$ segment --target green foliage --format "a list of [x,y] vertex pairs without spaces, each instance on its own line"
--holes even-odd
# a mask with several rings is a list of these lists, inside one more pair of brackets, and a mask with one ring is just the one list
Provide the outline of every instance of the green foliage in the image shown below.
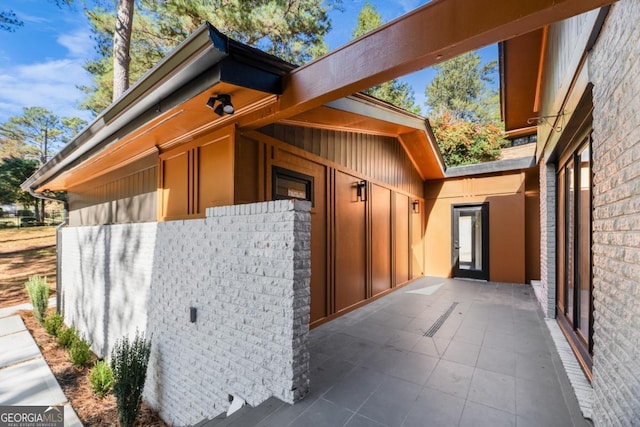
[[[406,110],[420,115],[420,107],[416,105],[413,91],[409,85],[397,79],[395,79],[364,91],[367,94]],[[358,14],[357,23],[356,27],[351,31],[354,39],[370,32],[383,24],[382,17],[368,0]]]
[[20,186],[24,181],[34,173],[38,166],[38,162],[34,160],[15,157],[8,157],[0,160],[0,203],[6,204],[17,203],[28,206],[34,204],[34,198],[27,192],[22,190]]
[[112,388],[114,380],[113,372],[109,365],[106,361],[96,361],[90,373],[89,380],[93,392],[102,398],[110,392]]
[[483,124],[454,119],[448,113],[432,120],[432,128],[447,167],[496,160],[500,153],[501,148],[506,142],[502,137],[502,132],[500,128],[492,124]]
[[438,72],[426,89],[426,105],[431,108],[431,116],[440,116],[448,113],[453,119],[481,123],[492,123],[497,125],[500,121],[499,108],[499,101],[497,90],[489,88],[486,83],[492,83],[492,75],[497,71],[497,62],[493,61],[481,67],[479,54],[475,52],[469,52],[433,67]]
[[82,368],[90,364],[92,355],[90,349],[90,344],[83,339],[79,337],[73,341],[68,351],[73,365],[77,367]]
[[61,347],[65,348],[67,350],[71,348],[75,341],[81,340],[80,339],[78,332],[73,326],[69,328],[64,328],[59,331],[57,337],[57,344]]
[[63,316],[58,313],[54,313],[45,319],[44,326],[48,334],[57,337],[62,328],[64,321]]
[[[292,63],[304,63],[327,52],[324,37],[330,28],[328,9],[339,6],[341,0],[248,0],[238,1],[216,0],[136,0],[130,50],[130,79],[132,84],[202,24],[207,21],[235,40],[257,47]],[[115,8],[95,7],[86,11],[97,48],[97,57],[84,66],[93,76],[93,85],[84,89],[88,96],[81,106],[97,114],[106,108],[112,101],[113,67],[113,35],[115,27]]]
[[26,283],[25,287],[33,307],[34,316],[39,323],[43,324],[45,318],[48,305],[49,289],[47,282],[46,277],[42,276],[31,276]]
[[111,367],[113,371],[114,378],[113,391],[116,398],[118,413],[121,426],[126,427],[133,426],[141,404],[151,346],[151,342],[145,339],[145,337],[137,332],[134,338],[131,342],[125,337],[117,341],[111,355]]
[[22,26],[25,24],[21,20],[16,17],[15,13],[11,10],[4,10],[0,12],[0,30],[12,32],[15,31],[16,27]]

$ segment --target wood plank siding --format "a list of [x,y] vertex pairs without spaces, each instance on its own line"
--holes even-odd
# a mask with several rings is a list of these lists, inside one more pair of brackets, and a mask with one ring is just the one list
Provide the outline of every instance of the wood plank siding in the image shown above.
[[397,139],[392,137],[351,132],[331,130],[274,124],[263,128],[260,131],[274,138],[360,173],[413,195],[422,196],[422,180],[402,146]]
[[156,220],[157,165],[158,156],[153,154],[112,172],[70,188],[68,192],[69,208],[69,222],[71,226],[144,222]]

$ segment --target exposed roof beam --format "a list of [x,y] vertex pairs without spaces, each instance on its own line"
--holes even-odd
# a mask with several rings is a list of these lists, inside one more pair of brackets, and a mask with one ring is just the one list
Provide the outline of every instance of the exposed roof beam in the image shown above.
[[535,30],[549,24],[615,2],[612,0],[435,0],[322,57],[293,71],[286,77],[284,91],[275,108],[253,122],[243,124],[255,128],[283,119],[376,85],[435,64],[472,50]]

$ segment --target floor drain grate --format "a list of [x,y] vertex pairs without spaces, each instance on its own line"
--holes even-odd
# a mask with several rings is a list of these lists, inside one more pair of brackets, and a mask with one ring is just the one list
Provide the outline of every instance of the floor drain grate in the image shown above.
[[450,315],[458,304],[458,302],[454,302],[443,315],[441,315],[429,329],[425,332],[424,337],[433,337]]

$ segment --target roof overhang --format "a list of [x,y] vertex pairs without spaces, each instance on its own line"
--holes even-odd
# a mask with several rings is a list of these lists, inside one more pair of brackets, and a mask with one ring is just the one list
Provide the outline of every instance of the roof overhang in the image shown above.
[[[136,133],[160,126],[185,111],[177,108],[201,95],[207,99],[210,94],[205,91],[220,85],[219,92],[240,89],[253,94],[251,103],[255,103],[255,93],[259,93],[262,99],[283,92],[282,77],[295,67],[273,56],[230,39],[208,24],[202,26],[160,62],[94,120],[73,140],[22,184],[23,189],[64,189],[61,183],[48,185],[62,173],[97,155],[122,143]],[[238,104],[238,99],[234,98],[234,104]],[[209,115],[205,120],[211,122]]]

